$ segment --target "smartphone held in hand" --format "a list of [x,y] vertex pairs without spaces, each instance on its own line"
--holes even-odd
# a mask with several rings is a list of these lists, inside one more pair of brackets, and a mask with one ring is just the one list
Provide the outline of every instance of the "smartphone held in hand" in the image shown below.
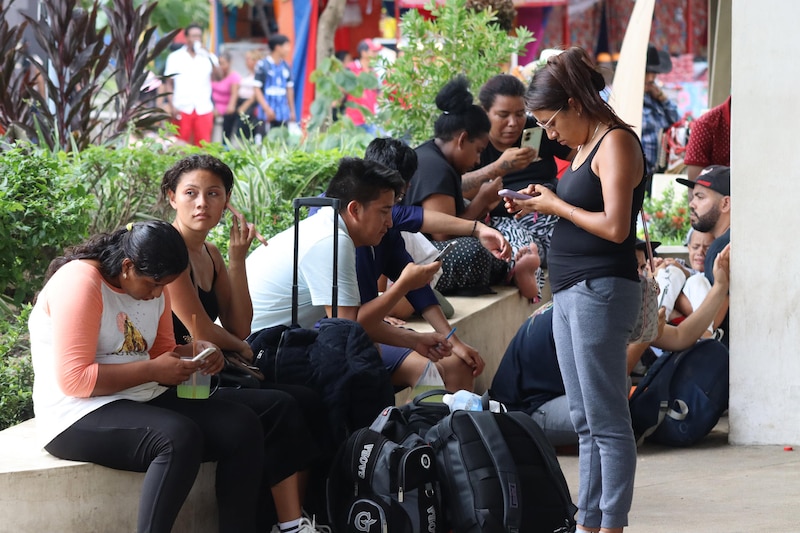
[[530,147],[538,152],[540,150],[540,146],[543,132],[542,128],[538,127],[534,127],[530,128],[523,129],[521,144],[522,147]]
[[445,248],[441,250],[437,257],[434,260],[434,262],[442,260],[444,256],[448,255],[451,251],[452,252],[456,245],[456,242],[450,242]]
[[520,193],[516,191],[509,189],[501,189],[498,193],[499,197],[504,197],[511,198],[517,200],[526,200],[532,198],[532,196]]
[[216,351],[216,348],[210,347],[205,349],[199,353],[194,357],[192,359],[193,362],[197,362],[202,361],[210,355]]

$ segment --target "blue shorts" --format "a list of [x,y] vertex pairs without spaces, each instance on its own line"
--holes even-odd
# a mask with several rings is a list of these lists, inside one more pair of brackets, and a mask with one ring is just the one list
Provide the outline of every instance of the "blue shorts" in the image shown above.
[[391,375],[396,370],[397,370],[405,359],[413,350],[408,348],[388,345],[384,344],[380,344],[380,349],[383,362],[385,367]]

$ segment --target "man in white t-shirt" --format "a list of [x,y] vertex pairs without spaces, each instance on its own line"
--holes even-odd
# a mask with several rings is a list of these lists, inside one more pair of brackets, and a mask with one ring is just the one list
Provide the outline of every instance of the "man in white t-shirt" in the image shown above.
[[216,56],[203,49],[201,44],[202,28],[196,24],[191,24],[185,28],[186,45],[170,54],[167,58],[165,67],[166,87],[168,104],[166,109],[172,116],[178,128],[178,137],[185,142],[200,146],[201,141],[210,142],[214,123],[213,104],[211,98],[211,87],[212,75],[218,67],[218,60]]
[[[356,271],[355,248],[359,246],[373,246],[378,244],[392,223],[392,207],[405,185],[399,174],[377,163],[353,158],[343,158],[325,193],[327,198],[338,198],[341,203],[338,220],[338,316],[361,323],[374,342],[386,342],[397,337],[397,329],[383,321],[384,312],[374,300],[362,306]],[[247,280],[253,307],[252,332],[278,325],[290,325],[291,319],[294,236],[294,228],[289,228],[271,239],[268,246],[256,248],[246,260]],[[300,222],[298,260],[298,322],[301,327],[309,328],[332,312],[333,208],[327,207]],[[437,332],[421,333],[408,330],[405,336],[405,345],[434,361],[449,355],[452,347],[443,334]],[[409,264],[395,282],[396,290],[408,291],[429,283],[439,266]]]

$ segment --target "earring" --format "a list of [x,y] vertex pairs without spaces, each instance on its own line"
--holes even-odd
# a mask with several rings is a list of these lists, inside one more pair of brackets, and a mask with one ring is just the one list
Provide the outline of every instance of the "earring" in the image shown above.
[[123,275],[123,279],[127,279],[128,275],[127,277],[127,272],[124,272]]

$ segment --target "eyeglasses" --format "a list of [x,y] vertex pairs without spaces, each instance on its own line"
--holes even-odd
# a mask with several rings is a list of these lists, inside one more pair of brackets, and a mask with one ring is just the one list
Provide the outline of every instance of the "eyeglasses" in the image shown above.
[[563,106],[557,110],[550,118],[546,123],[542,123],[536,120],[536,124],[543,129],[543,130],[548,131],[552,128],[551,124],[560,111],[563,109]]

